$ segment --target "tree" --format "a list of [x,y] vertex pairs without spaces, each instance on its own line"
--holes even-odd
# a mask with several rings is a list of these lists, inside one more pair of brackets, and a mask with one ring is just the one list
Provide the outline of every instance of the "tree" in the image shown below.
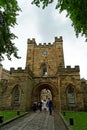
[[[13,27],[17,24],[16,21],[16,16],[18,15],[18,11],[22,10],[20,9],[16,0],[0,0],[0,61],[4,60],[4,56],[5,54],[10,61],[12,55],[17,58],[20,58],[17,53],[18,51],[17,47],[16,49],[14,42],[13,44],[13,40],[16,38],[15,34],[14,34],[10,31],[12,26]],[[87,42],[87,0],[58,0],[56,7],[56,9],[59,9],[60,11],[60,13],[65,10],[67,11],[67,15],[72,21],[72,26],[74,27],[76,34],[77,38],[78,37],[80,33],[82,36],[84,35],[86,39]],[[32,3],[32,4],[36,4],[39,8],[40,6],[41,2],[43,6],[43,9],[51,3],[53,3],[53,0],[33,0]]]
[[[78,37],[80,33],[82,36],[84,35],[87,42],[87,0],[58,0],[58,1],[55,8],[58,9],[59,9],[60,13],[65,10],[66,10],[67,14],[66,16],[67,16],[71,19],[72,23],[72,27],[73,26],[76,33],[77,38]],[[53,0],[33,0],[32,3],[32,4],[36,4],[36,6],[40,7],[40,6],[42,2],[43,7],[42,5],[43,10],[47,5],[48,7],[48,4],[53,3]]]
[[17,58],[20,58],[17,53],[18,53],[18,49],[16,48],[14,43],[11,41],[13,40],[17,37],[10,31],[12,26],[13,27],[17,24],[16,21],[16,16],[18,15],[17,13],[20,9],[18,6],[17,1],[15,0],[0,0],[0,61],[4,60],[4,58],[5,54],[10,61],[11,59],[11,57],[12,55]]

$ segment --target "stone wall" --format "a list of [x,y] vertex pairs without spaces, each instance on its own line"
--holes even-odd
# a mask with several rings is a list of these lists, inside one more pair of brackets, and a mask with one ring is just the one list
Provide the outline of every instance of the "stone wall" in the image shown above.
[[[57,38],[56,36],[54,41],[52,45],[51,43],[45,44],[47,43],[39,44],[37,46],[35,39],[29,40],[31,39],[28,39],[27,44],[27,50],[26,65],[24,70],[20,67],[18,67],[18,69],[11,68],[10,71],[5,70],[1,64],[0,67],[0,109],[5,109],[18,110],[27,111],[31,109],[32,107],[33,102],[35,101],[39,102],[40,100],[40,96],[41,90],[45,89],[49,89],[51,91],[54,109],[57,109],[58,111],[65,110],[78,110],[82,111],[83,110],[87,110],[87,85],[86,81],[82,82],[80,78],[80,70],[79,66],[75,66],[73,69],[71,66],[66,66],[65,68],[64,59],[63,46],[63,42],[62,37]],[[15,96],[16,92],[18,94],[16,98],[18,98],[17,101],[16,107],[14,103]],[[71,105],[69,101],[71,97],[68,97],[69,95],[71,96],[73,93],[73,99],[74,103],[71,102]],[[72,90],[69,90],[69,86],[70,88]],[[71,91],[70,93],[68,92]],[[74,106],[69,106],[72,105]]]
[[33,72],[35,76],[40,76],[44,75],[42,73],[42,67],[44,63],[47,67],[47,75],[50,76],[54,76],[57,72],[57,67],[60,65],[64,66],[63,48],[62,41],[62,37],[59,38],[55,38],[55,40],[53,44],[49,43],[50,44],[41,44],[37,45],[35,39],[31,40],[28,39],[28,43],[27,46],[28,44],[27,55],[26,66],[30,66],[29,67]]

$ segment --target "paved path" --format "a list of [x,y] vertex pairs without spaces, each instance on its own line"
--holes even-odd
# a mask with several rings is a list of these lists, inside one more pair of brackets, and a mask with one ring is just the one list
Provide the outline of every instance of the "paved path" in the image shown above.
[[18,119],[6,125],[5,125],[1,128],[0,129],[1,130],[68,130],[65,126],[61,118],[57,114],[53,113],[53,115],[49,115],[49,113],[47,112],[41,112],[37,111],[37,112],[30,114],[29,114],[24,117]]

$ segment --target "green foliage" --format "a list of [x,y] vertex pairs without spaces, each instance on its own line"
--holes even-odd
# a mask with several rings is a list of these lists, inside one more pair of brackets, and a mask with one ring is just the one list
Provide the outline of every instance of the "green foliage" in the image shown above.
[[[4,58],[5,54],[10,61],[12,55],[17,58],[20,58],[17,53],[18,53],[18,50],[13,42],[14,39],[17,38],[11,31],[11,27],[14,27],[16,23],[16,16],[17,16],[20,9],[16,0],[0,0],[0,61],[4,60]],[[72,21],[72,26],[74,27],[76,34],[77,38],[78,37],[80,33],[81,34],[85,36],[87,42],[87,0],[58,0],[56,7],[56,9],[59,9],[60,11],[61,12],[65,10],[67,11],[67,15]],[[36,4],[39,8],[42,2],[42,7],[43,9],[49,5],[47,4],[53,3],[53,0],[33,0],[32,3],[32,4]]]
[[42,7],[43,9],[47,6],[49,6],[47,5],[53,2],[53,0],[33,0],[32,3],[33,4],[34,4],[39,7],[40,7],[40,3],[42,3]]
[[16,16],[18,15],[17,13],[20,9],[18,6],[17,1],[15,0],[0,0],[0,61],[4,60],[4,56],[5,54],[10,61],[11,59],[11,55],[12,55],[17,58],[19,58],[17,54],[18,50],[15,46],[13,42],[11,41],[13,40],[17,37],[10,31],[10,29],[12,26],[13,28],[16,23],[17,25],[16,20]]
[[[76,34],[77,38],[78,37],[80,33],[82,36],[84,35],[86,39],[87,42],[87,0],[58,0],[56,7],[56,9],[59,9],[60,11],[60,13],[65,10],[67,11],[67,16],[71,19],[72,23],[73,28],[74,27]],[[53,2],[53,0],[33,0],[32,3],[32,4],[36,4],[36,6],[40,7],[40,3],[42,3],[43,6],[41,7],[44,9],[49,4]]]

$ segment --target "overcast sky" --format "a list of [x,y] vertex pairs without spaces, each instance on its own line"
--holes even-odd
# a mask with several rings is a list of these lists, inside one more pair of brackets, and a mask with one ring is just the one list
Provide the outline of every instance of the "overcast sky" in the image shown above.
[[49,5],[46,9],[42,10],[42,9],[30,4],[30,0],[18,0],[19,6],[21,7],[22,11],[18,17],[17,16],[17,21],[18,25],[14,26],[16,27],[12,29],[13,34],[14,32],[18,37],[19,38],[14,40],[16,41],[14,41],[19,50],[18,54],[21,56],[21,59],[15,59],[14,57],[12,61],[8,61],[7,59],[3,62],[2,63],[3,67],[8,70],[12,67],[13,67],[16,69],[19,67],[25,68],[26,61],[27,43],[27,39],[30,38],[30,39],[35,38],[37,43],[37,44],[42,43],[49,43],[49,42],[53,43],[56,36],[58,37],[61,36],[63,37],[63,46],[65,62],[65,66],[70,65],[73,67],[76,65],[79,65],[80,67],[80,77],[83,78],[87,79],[87,63],[86,59],[87,53],[87,41],[86,43],[84,37],[82,37],[76,38],[76,36],[73,28],[71,25],[72,23],[70,19],[68,18],[66,18],[66,12],[59,14],[58,10],[55,10],[55,5],[56,3]]

